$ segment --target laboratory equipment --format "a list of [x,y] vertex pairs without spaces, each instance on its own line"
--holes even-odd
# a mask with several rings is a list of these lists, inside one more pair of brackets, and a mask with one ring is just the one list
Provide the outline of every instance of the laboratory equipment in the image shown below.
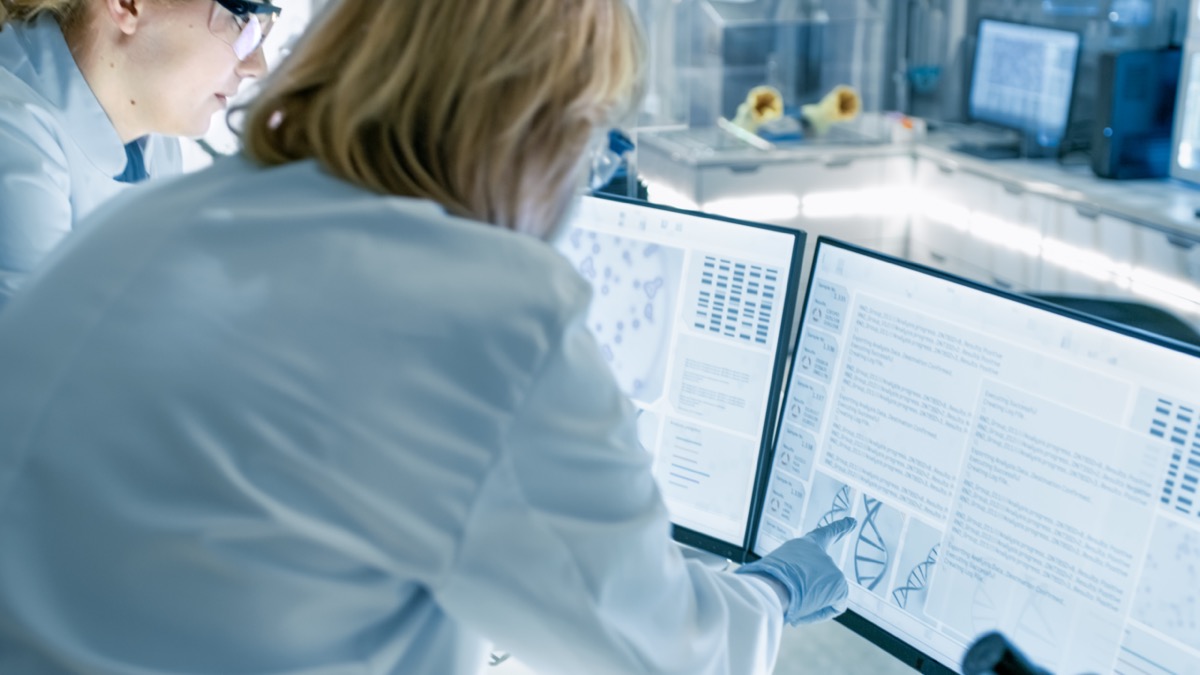
[[964,675],[1051,675],[1027,659],[1021,651],[1013,645],[1000,633],[992,632],[986,634],[975,641],[964,656],[962,667]]
[[1100,72],[1097,111],[1091,150],[1091,167],[1098,176],[1117,179],[1157,178],[1167,176],[1170,166],[1171,140],[1182,53],[1177,49],[1108,52],[1100,55],[1099,68]]
[[[979,24],[968,99],[968,116],[971,121],[1017,130],[1021,135],[1020,141],[1011,148],[1012,156],[1056,149],[1067,131],[1081,40],[1076,32],[988,19],[982,19]],[[962,151],[989,156],[999,153],[999,148],[987,148],[979,153],[965,145]]]
[[1187,22],[1187,36],[1183,51],[1183,64],[1177,99],[1174,124],[1173,147],[1170,175],[1175,178],[1200,185],[1200,0],[1192,0]]
[[587,322],[619,385],[637,407],[638,434],[644,447],[654,456],[654,472],[673,521],[676,540],[739,562],[744,559],[757,506],[754,500],[773,434],[805,239],[803,232],[617,199],[585,197],[556,246],[595,290]]
[[800,106],[816,102],[838,85],[849,85],[861,93],[864,112],[878,112],[882,96],[885,14],[872,0],[748,0],[684,0],[674,3],[650,4],[640,12],[648,28],[651,53],[647,101],[642,126],[714,128],[719,119],[735,120],[739,107],[752,89],[766,84],[779,92],[786,114],[797,115]]
[[801,116],[807,128],[814,134],[820,136],[825,134],[833,124],[847,122],[854,119],[860,112],[862,105],[861,98],[853,88],[845,85],[840,85],[816,103],[801,106]]
[[833,554],[850,579],[850,611],[840,619],[921,672],[951,672],[977,635],[1001,630],[1035,662],[1053,672],[1195,672],[1200,666],[1200,401],[1200,349],[822,237],[818,241],[754,548],[760,556],[816,525],[851,515],[861,524]]

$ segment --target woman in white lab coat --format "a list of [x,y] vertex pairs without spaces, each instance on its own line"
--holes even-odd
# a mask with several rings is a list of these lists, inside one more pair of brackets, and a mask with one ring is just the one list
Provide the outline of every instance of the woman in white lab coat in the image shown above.
[[853,523],[843,522],[789,543],[737,575],[685,560],[670,539],[669,519],[636,433],[635,419],[585,325],[589,287],[544,240],[563,219],[585,178],[589,149],[601,146],[609,124],[635,101],[642,56],[634,20],[622,0],[340,0],[318,20],[247,112],[244,155],[104,205],[0,316],[0,673],[390,673],[448,675],[479,672],[492,640],[541,673],[765,674],[773,667],[782,623],[827,619],[844,607],[848,585],[823,547]]
[[265,66],[258,44],[279,9],[266,3],[235,0],[0,0],[0,308],[45,255],[89,212],[127,186],[149,177],[165,177],[180,172],[179,136],[203,135],[213,114],[224,106],[243,78],[261,75]]

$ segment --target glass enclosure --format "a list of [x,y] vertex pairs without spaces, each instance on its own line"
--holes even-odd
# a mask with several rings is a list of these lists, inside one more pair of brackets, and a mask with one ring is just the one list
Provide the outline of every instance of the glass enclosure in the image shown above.
[[752,88],[767,84],[781,92],[786,115],[819,100],[837,85],[851,85],[861,94],[863,113],[877,112],[881,107],[884,78],[886,0],[681,0],[677,2],[642,0],[638,5],[651,49],[649,85],[642,127],[704,128],[716,126],[719,118],[732,119]]

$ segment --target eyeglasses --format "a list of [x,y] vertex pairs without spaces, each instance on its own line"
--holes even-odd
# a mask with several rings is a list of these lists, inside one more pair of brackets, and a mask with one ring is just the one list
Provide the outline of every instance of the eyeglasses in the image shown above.
[[214,0],[209,26],[211,33],[231,46],[239,61],[245,61],[260,47],[281,11],[280,7],[273,5],[268,2],[257,2],[249,0]]
[[588,185],[590,191],[595,191],[604,187],[614,179],[624,163],[625,156],[636,147],[630,137],[620,130],[612,129],[607,132],[606,136],[593,153],[591,160],[590,173]]

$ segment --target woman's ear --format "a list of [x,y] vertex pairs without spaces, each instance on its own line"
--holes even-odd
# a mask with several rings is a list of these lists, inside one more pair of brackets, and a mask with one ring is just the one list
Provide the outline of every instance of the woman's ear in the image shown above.
[[102,0],[103,11],[102,15],[111,21],[119,31],[127,35],[131,35],[136,32],[142,0]]

